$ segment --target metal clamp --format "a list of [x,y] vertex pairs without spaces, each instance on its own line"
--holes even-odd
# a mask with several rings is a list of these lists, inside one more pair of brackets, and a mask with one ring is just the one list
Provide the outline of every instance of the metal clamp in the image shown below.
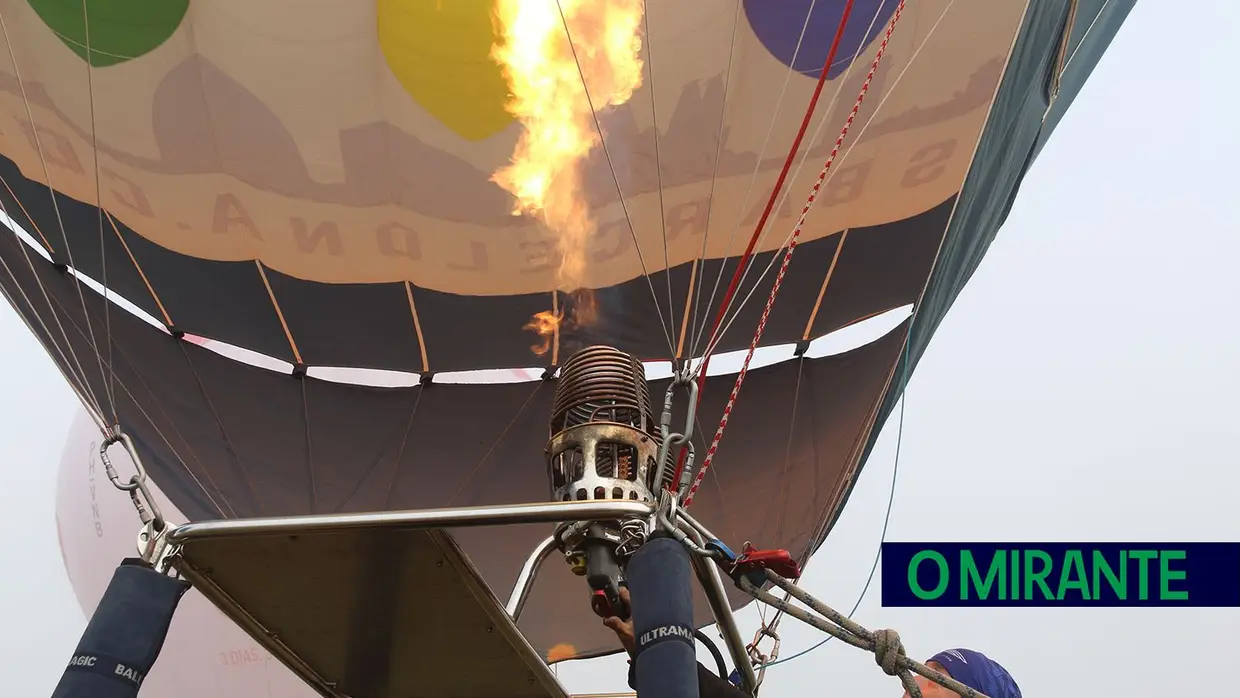
[[179,545],[169,543],[167,539],[168,526],[161,530],[156,530],[153,521],[143,525],[137,536],[137,549],[140,558],[158,572],[167,574],[171,571],[176,572],[171,568],[172,561],[180,549]]

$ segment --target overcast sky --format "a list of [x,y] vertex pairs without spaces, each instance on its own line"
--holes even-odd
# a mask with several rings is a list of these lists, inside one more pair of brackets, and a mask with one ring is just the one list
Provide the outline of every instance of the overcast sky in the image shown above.
[[[1234,205],[1240,149],[1236,64],[1240,5],[1231,0],[1144,0],[1137,7],[1026,179],[1014,209],[982,266],[949,314],[910,384],[890,540],[1240,541],[1240,514],[1229,512],[1240,486],[1236,394],[1240,387],[1240,333],[1236,328],[1240,281],[1240,227]],[[1231,682],[1240,609],[1012,609],[882,609],[876,584],[855,617],[867,627],[897,627],[911,653],[921,659],[949,646],[968,646],[991,655],[1010,668],[1028,696],[1142,695],[1213,695],[1235,690]],[[0,436],[4,457],[0,520],[8,534],[0,538],[0,657],[7,670],[3,694],[37,697],[50,694],[85,623],[59,558],[53,515],[56,466],[77,402],[48,358],[6,304],[0,310]],[[860,591],[878,541],[892,473],[896,422],[889,423],[841,522],[810,567],[804,586],[839,609],[850,609]],[[832,642],[807,657],[770,670],[765,696],[899,696],[900,688],[864,652]],[[623,663],[613,659],[567,666],[560,673],[574,691],[623,690]],[[789,620],[781,626],[785,656],[818,641],[818,632]],[[753,632],[755,615],[746,611],[746,632]]]

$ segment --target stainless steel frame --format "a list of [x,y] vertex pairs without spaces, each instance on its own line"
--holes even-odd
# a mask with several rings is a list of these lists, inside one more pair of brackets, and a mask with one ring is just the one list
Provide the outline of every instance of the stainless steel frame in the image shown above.
[[544,561],[552,554],[557,551],[559,542],[554,535],[542,541],[532,554],[528,557],[519,574],[506,606],[506,611],[512,618],[514,622],[519,620],[524,606],[533,587],[534,581]]
[[[263,644],[304,680],[325,696],[337,695],[332,684],[326,681],[304,660],[288,648],[229,595],[191,565],[178,564],[178,550],[197,541],[370,530],[430,531],[438,539],[435,529],[609,520],[631,518],[654,520],[655,506],[644,502],[601,500],[593,501],[557,502],[369,513],[211,521],[186,524],[170,528],[166,535],[170,562],[222,611]],[[719,569],[710,560],[694,555],[693,565],[714,617],[746,688],[753,692],[758,682],[731,608]],[[540,543],[525,562],[503,609],[505,634],[517,633],[515,622],[519,618],[543,563],[558,549],[559,541],[552,535]],[[714,535],[684,511],[676,510],[676,525],[700,546]],[[472,590],[476,594],[491,594],[490,589]],[[523,636],[513,642],[528,648]],[[544,684],[549,674],[537,678]]]
[[600,500],[602,501],[556,502],[365,513],[224,520],[183,524],[169,530],[166,537],[170,545],[178,545],[192,539],[217,538],[241,535],[254,535],[344,531],[356,529],[424,529],[474,527],[597,520],[631,517],[649,517],[653,511],[653,505],[641,502]]

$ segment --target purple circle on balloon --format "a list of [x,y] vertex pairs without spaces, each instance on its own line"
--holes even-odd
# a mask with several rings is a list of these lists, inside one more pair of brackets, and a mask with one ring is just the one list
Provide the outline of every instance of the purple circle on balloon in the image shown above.
[[[767,50],[780,62],[809,77],[818,77],[829,54],[847,0],[744,0],[745,14],[755,35]],[[899,4],[898,0],[855,0],[834,60],[828,71],[828,79],[834,79],[844,72],[861,49],[885,31],[887,23]],[[797,47],[804,26],[805,34],[799,53]],[[807,27],[806,14],[810,15]]]

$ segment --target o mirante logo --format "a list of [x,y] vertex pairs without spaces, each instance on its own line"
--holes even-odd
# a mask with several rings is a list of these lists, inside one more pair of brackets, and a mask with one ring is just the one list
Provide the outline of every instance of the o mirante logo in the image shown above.
[[1161,606],[1240,607],[1240,543],[884,543],[883,548],[882,601],[884,606]]

